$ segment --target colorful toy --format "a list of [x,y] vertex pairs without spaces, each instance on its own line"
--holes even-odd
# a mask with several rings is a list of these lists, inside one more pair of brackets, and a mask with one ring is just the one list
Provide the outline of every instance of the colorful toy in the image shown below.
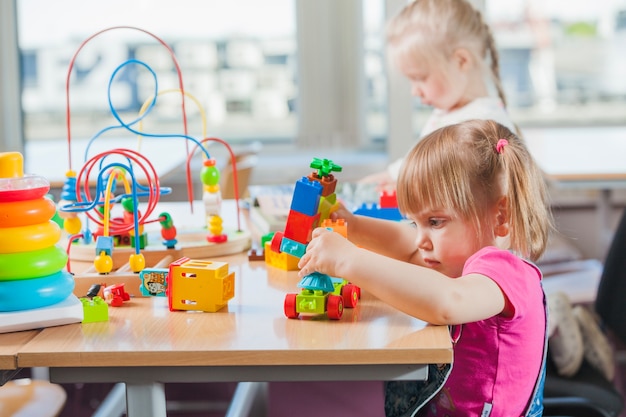
[[383,219],[399,221],[405,218],[399,211],[397,203],[396,191],[382,190],[379,195],[379,204],[363,204],[357,209],[353,211],[354,214]]
[[313,229],[319,225],[321,221],[329,218],[331,212],[337,208],[336,196],[335,192],[337,181],[331,172],[340,172],[343,168],[327,159],[314,158],[309,166],[318,170],[296,181],[290,208],[284,232],[276,232],[272,237],[270,246],[265,245],[265,259],[268,264],[284,269],[291,270],[297,269],[298,260],[304,253],[306,246],[310,240]]
[[[317,170],[296,182],[289,212],[284,232],[276,232],[270,242],[265,242],[265,259],[267,264],[286,270],[298,270],[298,260],[304,255],[314,229],[320,225],[347,236],[347,226],[344,220],[332,221],[329,215],[339,207],[335,193],[337,181],[331,172],[338,172],[343,169],[328,159],[314,158],[309,167]],[[352,308],[356,306],[360,297],[360,288],[344,280],[315,272],[303,278],[298,285],[303,290],[298,294],[287,294],[284,303],[284,313],[289,318],[298,318],[300,314],[327,314],[330,319],[341,319],[344,306]]]
[[220,262],[193,260],[186,258],[182,258],[170,263],[167,281],[167,288],[168,302],[170,311],[185,310],[215,312],[226,306],[228,301],[234,297],[235,285],[234,272],[229,272],[229,265],[225,262]]
[[93,298],[82,297],[80,300],[83,306],[84,316],[82,323],[99,322],[109,321],[108,305],[102,298],[98,296],[94,296]]
[[143,296],[161,296],[165,297],[167,295],[166,291],[167,287],[167,280],[169,269],[167,268],[146,268],[139,273],[140,283],[140,290]]
[[121,284],[116,284],[105,287],[103,290],[104,299],[106,303],[113,307],[118,307],[122,306],[124,302],[130,300],[130,296],[124,289],[124,283],[119,283]]
[[15,311],[46,307],[62,301],[72,295],[73,285],[73,277],[63,269],[68,259],[62,248],[56,246],[61,236],[60,227],[51,220],[55,210],[50,207],[51,202],[46,196],[50,186],[46,179],[33,175],[23,175],[23,156],[16,152],[0,153],[0,311]]
[[46,196],[50,188],[47,179],[34,175],[25,175],[23,171],[23,156],[16,152],[0,153],[0,332],[32,329],[51,325],[71,323],[82,320],[83,312],[79,301],[72,293],[74,286],[74,280],[71,274],[64,269],[68,259],[64,250],[56,244],[62,235],[58,224],[51,220],[55,212],[54,205]]
[[315,272],[304,277],[297,286],[303,289],[299,294],[287,294],[284,303],[284,313],[289,318],[298,318],[300,314],[327,314],[328,318],[338,320],[342,318],[344,306],[351,308],[355,307],[358,303],[360,292],[358,287],[341,278],[331,277],[325,274]]
[[[93,261],[97,273],[109,274],[127,261],[132,271],[138,273],[148,265],[147,252],[152,252],[151,258],[161,258],[171,251],[180,251],[191,245],[206,248],[204,256],[228,254],[248,250],[251,242],[250,234],[242,230],[240,225],[236,167],[232,151],[227,143],[220,139],[206,137],[206,121],[200,101],[184,90],[182,73],[172,49],[162,40],[150,32],[130,26],[106,28],[94,34],[81,43],[70,62],[66,83],[66,111],[69,165],[66,175],[66,181],[58,207],[68,239],[73,244],[68,248],[74,261]],[[110,111],[116,123],[101,129],[92,137],[85,152],[84,165],[76,172],[72,165],[70,99],[70,81],[74,64],[79,54],[92,39],[112,30],[135,30],[151,37],[161,44],[169,54],[175,67],[179,89],[158,91],[157,75],[147,63],[134,59],[123,62],[112,72],[107,92]],[[169,193],[170,189],[161,186],[155,169],[139,150],[115,149],[89,157],[90,147],[95,140],[114,129],[122,129],[140,139],[179,138],[187,146],[190,141],[197,146],[187,152],[187,186],[190,204],[193,200],[193,187],[191,183],[190,162],[195,151],[199,149],[203,154],[203,168],[199,178],[203,184],[203,202],[206,213],[204,224],[200,224],[192,237],[188,232],[181,239],[181,231],[176,228],[174,220],[168,213],[161,213],[155,219],[152,215],[161,195]],[[117,76],[130,66],[136,71],[147,71],[154,81],[154,94],[145,101],[136,119],[128,121],[123,119],[113,104],[111,90]],[[208,140],[222,143],[231,154],[237,209],[237,230],[224,226],[220,215],[222,199],[219,187],[219,174],[216,161],[212,159],[204,145]],[[155,108],[158,96],[169,93],[179,94],[181,99],[182,132],[163,134],[143,131],[143,121]],[[188,134],[186,103],[187,98],[197,105],[202,119],[202,132],[205,139],[199,140]],[[161,226],[160,246],[144,227],[150,222],[159,222]],[[175,252],[179,256],[195,256],[196,252],[184,253]],[[145,179],[142,183],[138,181],[139,174]],[[89,230],[92,224],[96,224],[96,230]]]

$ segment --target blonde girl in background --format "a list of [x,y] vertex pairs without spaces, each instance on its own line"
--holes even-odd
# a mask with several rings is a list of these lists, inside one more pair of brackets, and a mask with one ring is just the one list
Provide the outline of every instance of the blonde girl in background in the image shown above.
[[[506,417],[526,415],[531,403],[541,407],[541,400],[531,402],[541,373],[546,331],[546,313],[539,269],[533,263],[543,254],[552,222],[542,174],[525,146],[509,128],[488,120],[471,120],[436,130],[416,144],[406,157],[399,175],[397,194],[400,210],[412,223],[396,222],[355,215],[343,206],[332,216],[347,219],[349,240],[323,228],[317,228],[299,264],[301,277],[315,271],[347,279],[388,304],[412,316],[433,324],[450,326],[454,344],[454,363],[449,374],[443,375],[436,389],[413,383],[386,383],[386,416],[409,416],[421,407],[419,416],[473,416]],[[507,247],[498,247],[504,236],[509,236]]]
[[[492,119],[516,132],[516,128],[506,111],[506,98],[500,82],[499,67],[499,57],[491,30],[478,10],[465,0],[414,0],[402,9],[388,24],[386,37],[388,58],[394,65],[410,82],[412,95],[420,99],[422,104],[434,109],[421,132],[422,137],[441,127],[471,119]],[[366,176],[361,182],[384,185],[395,185],[402,159],[398,159],[382,172]]]

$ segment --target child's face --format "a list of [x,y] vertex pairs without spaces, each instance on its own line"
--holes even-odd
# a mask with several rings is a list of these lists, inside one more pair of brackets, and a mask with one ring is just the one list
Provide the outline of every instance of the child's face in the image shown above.
[[451,210],[428,208],[422,211],[408,216],[414,223],[416,231],[416,246],[419,251],[419,259],[423,262],[423,266],[429,267],[450,277],[461,277],[464,264],[468,258],[483,247],[496,244],[494,237],[483,232],[483,236],[479,236],[473,223],[464,220]]
[[418,97],[424,105],[428,105],[441,110],[450,111],[463,106],[475,97],[467,97],[467,90],[466,75],[461,69],[456,59],[433,59],[429,61],[413,57],[410,59],[406,58],[398,61],[398,67],[403,74],[411,82],[411,93],[414,97]]

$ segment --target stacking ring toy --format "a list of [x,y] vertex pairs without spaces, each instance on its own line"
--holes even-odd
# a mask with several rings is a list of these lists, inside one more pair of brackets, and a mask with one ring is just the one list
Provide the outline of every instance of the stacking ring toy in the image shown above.
[[0,282],[12,280],[37,278],[52,274],[61,270],[65,267],[68,257],[65,251],[60,247],[56,245],[40,250],[5,254],[0,254]]
[[56,211],[55,203],[48,198],[43,197],[38,199],[9,202],[0,202],[0,228],[26,226],[45,222],[51,219],[54,215]]
[[43,197],[47,194],[50,188],[49,182],[43,177],[33,175],[16,178],[0,178],[0,202],[7,202],[28,200],[32,200]]
[[53,220],[48,222],[25,226],[5,228],[0,228],[0,254],[33,251],[55,245],[60,240],[61,234],[61,229]]
[[54,274],[39,278],[0,282],[0,312],[27,310],[49,306],[65,300],[72,292],[74,288],[74,278],[68,271],[60,271]]

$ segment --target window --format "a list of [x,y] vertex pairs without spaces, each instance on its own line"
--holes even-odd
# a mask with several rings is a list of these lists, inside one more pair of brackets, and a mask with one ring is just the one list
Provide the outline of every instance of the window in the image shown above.
[[520,0],[503,2],[495,0],[486,0],[486,15],[492,27],[501,56],[501,73],[513,118],[523,127],[543,126],[606,125],[623,124],[626,120],[626,48],[624,22],[626,3],[618,1],[595,2],[564,0],[543,1],[535,0]]
[[[85,142],[100,134],[100,128],[116,124],[108,104],[109,84],[112,105],[125,122],[138,118],[138,110],[154,93],[154,78],[150,71],[156,72],[159,88],[158,104],[142,122],[144,132],[180,133],[180,96],[162,94],[166,90],[178,88],[177,72],[167,50],[148,34],[132,29],[105,30],[117,26],[131,26],[148,31],[172,47],[183,73],[185,92],[197,98],[206,115],[209,136],[219,136],[234,144],[259,140],[283,150],[301,148],[327,150],[383,148],[385,132],[385,78],[381,29],[384,16],[384,0],[367,0],[299,2],[292,0],[239,0],[230,2],[185,0],[174,4],[163,0],[153,2],[116,0],[86,4],[78,0],[61,0],[53,4],[44,0],[15,0],[22,82],[21,105],[23,111],[27,161],[34,167],[43,167],[42,158],[50,155],[52,143],[56,143],[55,153],[66,138],[65,103],[66,78],[70,61],[83,41],[97,33],[76,55],[70,83],[70,119],[72,143]],[[201,118],[196,105],[188,100],[186,106],[191,136],[200,137]],[[112,129],[102,135],[126,141],[131,135],[123,129]],[[146,63],[118,67],[130,58]],[[71,158],[82,157],[82,144]]]
[[[397,12],[407,0],[269,0],[261,2],[252,0],[217,1],[185,0],[177,2],[134,0],[84,3],[79,0],[14,0],[0,3],[0,67],[1,120],[4,133],[0,149],[19,149],[22,117],[27,159],[33,167],[44,167],[53,142],[57,153],[66,138],[65,115],[65,82],[69,61],[82,41],[99,29],[126,24],[150,31],[172,46],[183,72],[185,90],[199,100],[205,112],[209,135],[221,137],[236,145],[260,139],[280,157],[267,162],[273,167],[283,162],[285,150],[323,156],[339,152],[345,155],[377,155],[372,170],[403,154],[414,142],[429,110],[410,96],[408,83],[396,72],[387,70],[384,43],[384,18]],[[585,1],[477,0],[492,27],[501,57],[501,73],[512,116],[522,129],[584,125],[613,125],[626,123],[626,22],[626,4],[617,0],[591,3]],[[107,32],[90,41],[78,56],[70,89],[72,137],[86,142],[101,128],[114,122],[107,104],[107,85],[114,69],[128,58],[143,60],[158,73],[159,91],[177,87],[177,78],[170,57],[157,41],[143,33],[128,29]],[[118,73],[112,85],[113,103],[126,121],[137,117],[138,108],[155,91],[151,73],[140,65],[128,66]],[[147,132],[180,132],[179,99],[164,94],[143,127]],[[190,133],[199,138],[201,122],[195,104],[187,104]],[[106,135],[121,140],[128,138],[127,131],[109,131]],[[21,67],[9,55],[18,46]],[[16,24],[12,16],[16,14],[19,43],[11,30]]]

